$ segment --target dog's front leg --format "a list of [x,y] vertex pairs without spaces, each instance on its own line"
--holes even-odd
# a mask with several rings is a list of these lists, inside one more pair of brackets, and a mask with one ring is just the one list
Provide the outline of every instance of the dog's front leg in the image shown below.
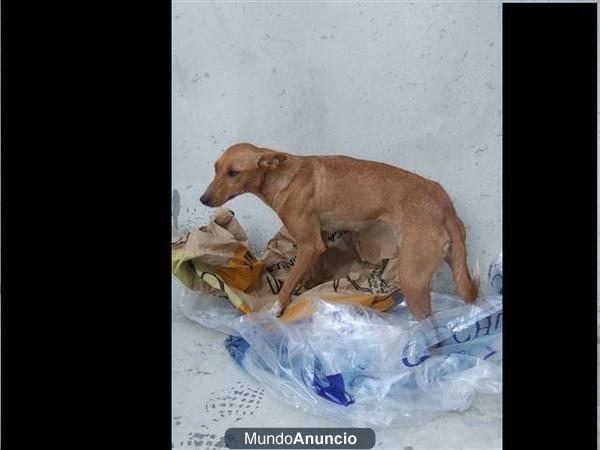
[[311,270],[313,266],[319,262],[319,258],[324,252],[326,247],[318,233],[316,238],[305,238],[297,242],[298,251],[296,260],[279,294],[279,304],[275,304],[272,310],[276,315],[280,314],[290,302],[293,291],[306,274]]

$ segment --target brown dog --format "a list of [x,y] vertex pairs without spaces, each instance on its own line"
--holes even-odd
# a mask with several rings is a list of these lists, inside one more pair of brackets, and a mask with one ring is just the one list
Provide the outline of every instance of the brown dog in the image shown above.
[[399,259],[399,286],[412,313],[418,321],[431,314],[430,285],[435,271],[444,260],[450,265],[458,291],[466,302],[471,303],[478,297],[479,280],[470,276],[466,260],[465,230],[448,195],[439,184],[407,171],[382,163],[360,160],[343,156],[298,156],[244,143],[234,145],[227,149],[215,164],[215,178],[200,199],[203,204],[212,207],[219,206],[236,196],[247,192],[255,194],[276,212],[297,243],[297,260],[279,294],[278,314],[288,305],[293,290],[303,278],[318,262],[326,248],[320,231],[350,230],[359,231],[377,222],[388,223],[398,237]]

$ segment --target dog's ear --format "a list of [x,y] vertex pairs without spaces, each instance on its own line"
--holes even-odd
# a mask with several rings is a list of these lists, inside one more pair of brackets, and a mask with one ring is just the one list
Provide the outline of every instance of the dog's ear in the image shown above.
[[278,167],[281,162],[285,161],[288,158],[285,154],[273,151],[274,152],[269,152],[264,154],[258,159],[257,164],[258,168],[268,170],[272,170]]

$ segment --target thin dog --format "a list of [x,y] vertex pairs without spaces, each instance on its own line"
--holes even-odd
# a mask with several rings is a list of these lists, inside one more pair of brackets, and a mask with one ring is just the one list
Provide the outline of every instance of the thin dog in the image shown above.
[[457,214],[450,198],[440,184],[391,165],[343,156],[301,156],[258,147],[248,143],[241,143],[229,147],[215,163],[215,177],[200,199],[203,204],[210,207],[216,207],[243,193],[255,194],[274,210],[297,243],[297,259],[279,294],[279,302],[272,311],[277,315],[289,304],[294,289],[319,262],[320,256],[326,249],[321,232],[341,230],[360,231],[380,221],[391,227],[398,239],[399,261],[399,287],[413,316],[420,321],[432,313],[430,294],[431,282],[437,268],[445,260],[451,268],[457,289],[465,302],[472,303],[477,299],[479,292],[479,279],[470,275],[467,264],[466,235],[464,226]]

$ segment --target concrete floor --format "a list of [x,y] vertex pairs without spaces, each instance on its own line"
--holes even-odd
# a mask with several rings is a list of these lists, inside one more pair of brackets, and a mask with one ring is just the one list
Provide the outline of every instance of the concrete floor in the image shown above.
[[[223,434],[229,427],[337,427],[341,424],[307,414],[283,403],[280,399],[265,391],[259,383],[235,364],[223,344],[226,335],[202,326],[186,318],[178,309],[173,295],[172,352],[172,441],[174,449],[213,449],[224,448]],[[478,396],[469,410],[463,413],[448,413],[422,426],[381,429],[376,429],[376,449],[405,450],[430,449],[498,449],[502,448],[501,427],[501,395]]]

